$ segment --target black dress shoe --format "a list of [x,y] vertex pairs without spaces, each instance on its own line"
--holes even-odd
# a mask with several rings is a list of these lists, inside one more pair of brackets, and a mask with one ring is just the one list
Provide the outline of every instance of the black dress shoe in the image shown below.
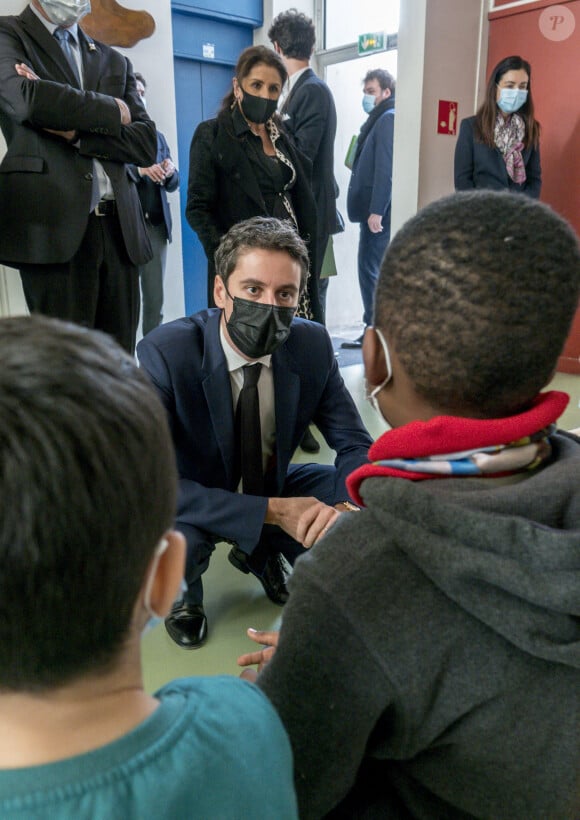
[[230,563],[239,570],[247,574],[251,573],[260,581],[268,597],[274,604],[282,606],[287,602],[289,595],[286,585],[288,577],[284,559],[280,553],[273,553],[268,555],[265,566],[259,571],[254,568],[251,563],[251,557],[234,545],[227,556]]
[[165,627],[172,640],[180,647],[186,649],[196,649],[201,647],[207,639],[207,620],[202,604],[189,604],[184,601],[178,601],[173,607],[170,613],[165,620]]
[[309,427],[308,427],[305,432],[299,445],[302,450],[308,453],[315,454],[320,451],[320,444],[313,435]]
[[350,341],[345,341],[341,343],[341,349],[361,349],[364,337],[364,331],[357,339]]

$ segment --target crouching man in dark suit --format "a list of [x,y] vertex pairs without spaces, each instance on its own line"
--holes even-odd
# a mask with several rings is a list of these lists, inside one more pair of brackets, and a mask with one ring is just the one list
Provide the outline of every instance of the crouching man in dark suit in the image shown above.
[[[182,648],[196,648],[206,640],[207,630],[201,578],[217,541],[232,543],[229,560],[237,569],[257,576],[271,601],[282,606],[288,597],[283,556],[291,563],[323,536],[341,513],[356,509],[349,500],[344,481],[352,470],[364,462],[371,441],[341,377],[327,331],[317,323],[294,318],[308,270],[307,248],[290,224],[271,218],[257,217],[234,225],[222,240],[216,254],[215,303],[219,306],[156,328],[137,346],[141,366],[148,372],[168,412],[176,450],[180,484],[176,526],[187,538],[186,592],[165,622],[170,635]],[[335,466],[289,463],[311,419],[336,453]]]
[[90,9],[90,0],[33,0],[19,16],[0,17],[0,125],[8,150],[0,165],[0,262],[19,268],[28,307],[31,311],[69,320],[110,333],[131,353],[134,349],[139,307],[138,265],[150,260],[152,253],[134,181],[127,177],[125,162],[147,167],[154,163],[156,154],[156,130],[140,102],[130,62],[115,50],[86,36],[77,24]]

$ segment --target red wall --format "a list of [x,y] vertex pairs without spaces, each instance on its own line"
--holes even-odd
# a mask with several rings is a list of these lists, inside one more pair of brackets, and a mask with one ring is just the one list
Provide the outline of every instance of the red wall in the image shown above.
[[[572,13],[576,20],[576,26],[570,37],[560,41],[549,40],[540,29],[540,15],[556,3],[537,2],[530,8],[523,7],[494,12],[489,15],[490,23],[488,62],[488,73],[503,57],[518,54],[530,62],[532,69],[532,86],[536,116],[541,124],[541,153],[543,181],[541,199],[570,221],[580,237],[580,106],[578,102],[578,88],[580,84],[580,0],[558,3]],[[559,363],[559,370],[580,374],[580,313],[578,311],[571,334]],[[555,298],[566,298],[563,293]]]

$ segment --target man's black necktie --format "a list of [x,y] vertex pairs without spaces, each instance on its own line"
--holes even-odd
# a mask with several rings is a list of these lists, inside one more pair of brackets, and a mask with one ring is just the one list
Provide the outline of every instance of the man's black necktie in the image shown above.
[[57,27],[54,32],[54,36],[58,41],[61,48],[68,62],[80,87],[81,83],[78,66],[72,48],[72,41],[73,37],[71,33],[68,29],[61,27]]
[[259,407],[258,385],[262,364],[247,365],[243,367],[244,382],[239,397],[236,409],[235,422],[236,443],[242,482],[242,489],[245,494],[262,495],[264,490],[261,431]]

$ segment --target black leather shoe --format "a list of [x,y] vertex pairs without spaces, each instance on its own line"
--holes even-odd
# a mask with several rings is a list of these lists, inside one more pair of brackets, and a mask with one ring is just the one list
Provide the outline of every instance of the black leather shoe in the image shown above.
[[345,341],[341,343],[341,349],[361,349],[362,347],[364,336],[364,331],[357,339],[350,341]]
[[259,572],[251,566],[251,557],[234,545],[227,556],[230,563],[239,570],[247,574],[251,573],[260,581],[269,599],[276,605],[283,606],[287,601],[289,596],[286,584],[288,576],[285,566],[285,561],[280,553],[273,553],[267,556],[265,567]]
[[185,649],[196,649],[201,647],[207,639],[207,620],[202,604],[189,604],[184,601],[178,601],[173,607],[170,613],[165,620],[165,626],[169,635],[178,646]]
[[307,428],[303,436],[299,446],[304,451],[308,453],[315,454],[320,451],[320,444],[313,435],[310,429],[311,428]]

